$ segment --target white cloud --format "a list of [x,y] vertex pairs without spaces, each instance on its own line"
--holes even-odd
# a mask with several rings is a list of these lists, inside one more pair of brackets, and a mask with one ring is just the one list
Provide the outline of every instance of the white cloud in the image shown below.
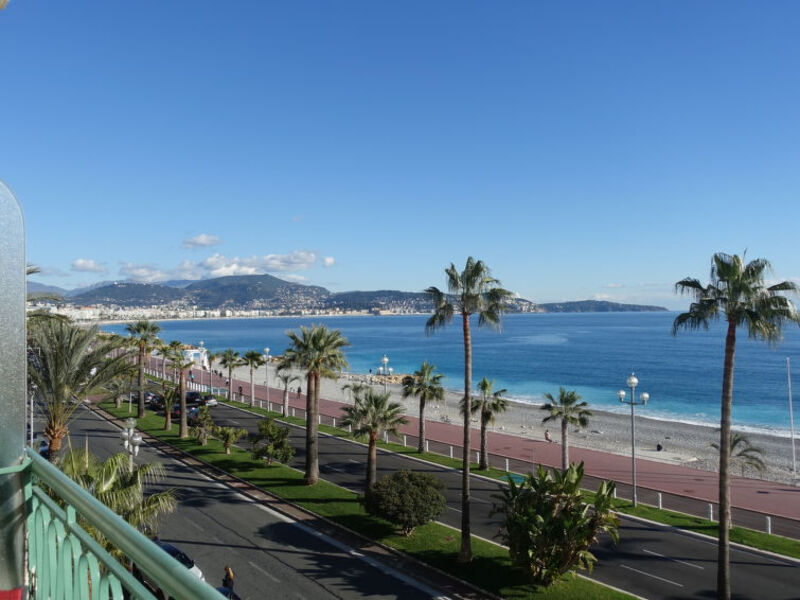
[[221,243],[221,240],[218,236],[202,233],[193,237],[187,238],[182,241],[182,247],[192,249],[209,247],[217,245]]
[[238,275],[261,274],[271,272],[289,272],[309,269],[317,262],[317,255],[311,251],[298,250],[287,254],[272,254],[261,256],[254,256],[242,258],[238,257],[230,257],[220,254],[216,254],[200,262],[199,265],[206,270],[208,277],[215,277],[231,275]]
[[137,264],[129,262],[124,262],[119,270],[119,274],[133,281],[141,283],[150,283],[169,279],[169,275],[154,265],[146,264]]
[[204,269],[195,262],[187,260],[183,260],[177,267],[170,272],[171,278],[174,279],[181,279],[194,280],[201,279],[205,273]]
[[608,301],[612,300],[613,296],[609,294],[601,293],[595,293],[593,297],[594,300],[603,301]]
[[335,259],[332,257],[323,257],[322,262],[323,266],[327,268],[332,267],[335,265]]
[[73,261],[71,267],[71,271],[82,272],[107,273],[107,268],[102,264],[95,261],[96,260],[79,258]]

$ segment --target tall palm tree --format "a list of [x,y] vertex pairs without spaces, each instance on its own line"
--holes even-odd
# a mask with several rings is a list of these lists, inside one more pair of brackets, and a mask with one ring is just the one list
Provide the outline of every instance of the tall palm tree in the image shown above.
[[[434,304],[434,311],[426,324],[426,335],[451,322],[455,313],[461,315],[464,350],[464,388],[463,405],[469,405],[471,396],[472,360],[471,316],[478,315],[478,326],[487,325],[499,328],[500,318],[506,307],[505,303],[512,293],[500,287],[500,282],[491,276],[490,269],[482,261],[469,257],[466,262],[464,270],[459,273],[453,262],[445,271],[449,295],[435,287],[426,288],[426,292]],[[459,561],[468,562],[472,560],[470,513],[470,489],[469,485],[470,455],[470,415],[467,409],[464,413],[464,430],[463,435],[461,547],[459,554]]]
[[255,370],[266,363],[264,357],[259,351],[252,350],[245,353],[244,357],[242,359],[241,364],[249,366],[250,376],[250,406],[254,408],[254,401],[255,397],[254,393],[255,389],[254,382],[254,378]]
[[403,405],[397,402],[389,402],[390,394],[377,392],[372,389],[368,389],[356,397],[354,405],[342,408],[346,415],[343,421],[343,425],[352,427],[355,436],[367,436],[368,440],[367,474],[366,479],[366,491],[371,490],[377,481],[377,442],[381,433],[387,431],[393,434],[397,434],[397,427],[408,422],[402,413]]
[[288,367],[281,365],[277,371],[277,378],[283,386],[283,393],[282,416],[286,418],[289,414],[289,389],[291,384],[300,380],[299,376],[291,372]]
[[719,499],[720,515],[719,519],[717,597],[725,599],[730,598],[729,532],[731,511],[730,500],[729,473],[731,438],[731,417],[733,397],[734,367],[737,327],[746,326],[749,337],[773,343],[780,339],[785,321],[798,322],[798,314],[792,302],[780,292],[797,292],[797,287],[793,282],[785,281],[769,286],[765,285],[765,274],[771,271],[771,264],[765,259],[756,259],[745,264],[742,256],[718,253],[713,256],[709,283],[704,286],[696,278],[686,278],[676,282],[676,291],[691,295],[693,299],[688,311],[677,316],[672,327],[673,336],[681,329],[708,329],[710,322],[719,320],[722,313],[727,321],[721,399],[720,440]]
[[233,400],[232,390],[233,388],[233,370],[237,367],[242,365],[241,359],[239,353],[230,348],[216,355],[216,357],[222,367],[228,369],[228,402]]
[[[163,467],[160,463],[136,464],[131,468],[128,453],[119,453],[102,461],[87,451],[75,449],[66,454],[61,460],[59,465],[64,473],[135,528],[149,535],[157,534],[158,522],[161,517],[174,511],[177,505],[176,492],[173,488],[144,495],[147,485],[158,483],[165,475]],[[125,559],[116,545],[106,540],[99,531],[84,523],[85,528],[118,560]]]
[[425,450],[425,420],[424,413],[427,402],[444,400],[444,389],[440,381],[445,377],[442,373],[434,373],[436,367],[426,360],[421,364],[420,368],[411,375],[404,377],[402,381],[402,398],[416,397],[419,402],[419,419],[418,452],[422,454]]
[[489,424],[494,423],[496,415],[506,411],[508,406],[508,401],[504,396],[508,390],[504,389],[493,391],[494,381],[483,377],[478,384],[478,388],[481,393],[480,397],[475,399],[473,406],[473,412],[478,412],[481,426],[481,447],[480,454],[479,469],[486,470],[489,468],[488,459],[488,449],[487,430]]
[[127,325],[125,329],[131,337],[132,341],[138,349],[138,358],[137,362],[138,370],[138,418],[143,418],[145,415],[145,376],[144,372],[147,353],[152,349],[157,342],[157,336],[161,328],[158,324],[147,320],[141,320],[131,324]]
[[[184,352],[184,345],[181,341],[174,340],[168,345],[167,356],[173,366],[178,372],[178,400],[180,409],[179,424],[179,437],[182,439],[189,437],[187,413],[186,398],[187,385],[186,378],[187,371],[194,366],[194,362],[191,357],[187,357]],[[171,405],[164,404],[168,413],[171,409]]]
[[550,413],[541,421],[545,423],[551,421],[560,420],[562,445],[562,470],[567,471],[569,463],[568,425],[584,428],[588,425],[588,419],[593,415],[587,408],[589,404],[585,401],[581,401],[581,396],[575,391],[569,391],[561,386],[557,400],[549,393],[545,393],[545,398],[549,401],[539,408]]
[[98,336],[99,331],[96,326],[88,327],[79,326],[59,320],[48,319],[37,322],[29,333],[35,353],[31,357],[28,373],[31,382],[37,386],[44,406],[45,418],[44,436],[49,440],[49,458],[53,461],[61,447],[63,438],[68,434],[71,417],[86,396],[103,392],[103,387],[119,377],[128,375],[131,369],[130,356],[126,352],[111,358],[112,351],[120,347],[119,342]]
[[331,330],[322,325],[313,325],[309,328],[301,326],[299,335],[293,331],[287,333],[292,345],[284,352],[284,362],[288,365],[305,371],[307,380],[306,401],[306,455],[305,484],[310,485],[316,483],[319,477],[319,466],[317,441],[320,383],[322,377],[334,378],[338,372],[347,367],[348,363],[341,349],[350,344],[339,330]]

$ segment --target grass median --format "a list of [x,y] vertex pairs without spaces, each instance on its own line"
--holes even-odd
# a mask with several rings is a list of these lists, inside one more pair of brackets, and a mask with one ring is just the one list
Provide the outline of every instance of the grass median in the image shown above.
[[[640,503],[635,508],[629,500],[617,499],[613,505],[617,512],[646,519],[681,529],[711,536],[718,537],[718,523],[684,513],[662,509]],[[732,542],[790,557],[800,559],[800,541],[785,537],[736,526],[730,529],[730,538]],[[379,441],[379,447],[392,452],[409,456],[458,470],[461,470],[461,460],[429,452],[418,453],[417,448],[396,443]],[[225,404],[250,410],[266,416],[276,417],[300,426],[305,426],[305,420],[297,417],[282,418],[278,413],[236,402],[223,401]],[[478,463],[471,463],[471,469],[474,474],[502,481],[509,476],[508,472],[495,468],[484,470],[478,470]],[[347,431],[327,425],[319,425],[320,431],[338,437],[354,439]],[[585,493],[591,498],[591,490]]]
[[[468,565],[457,562],[460,539],[459,532],[441,524],[431,523],[419,528],[409,537],[397,535],[394,528],[387,522],[367,514],[360,503],[357,494],[323,480],[312,486],[303,485],[303,473],[278,463],[266,468],[265,463],[252,460],[249,452],[235,447],[226,455],[219,441],[211,439],[206,446],[200,446],[193,438],[179,439],[176,425],[169,431],[163,430],[164,418],[148,411],[146,416],[137,423],[139,429],[242,479],[262,489],[411,556],[499,596],[512,599],[539,598],[557,600],[579,598],[604,600],[632,598],[628,595],[588,580],[569,576],[549,588],[538,589],[525,582],[524,572],[512,567],[506,550],[501,546],[473,537],[474,560]],[[116,409],[111,402],[100,405],[107,411],[120,418],[128,417],[127,408]]]

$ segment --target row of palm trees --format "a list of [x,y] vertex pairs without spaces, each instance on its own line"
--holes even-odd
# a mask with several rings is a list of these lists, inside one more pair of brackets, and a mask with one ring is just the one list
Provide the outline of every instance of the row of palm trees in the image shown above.
[[[689,294],[693,300],[687,311],[676,317],[671,331],[708,329],[711,322],[724,318],[726,331],[721,398],[719,480],[720,522],[719,526],[717,594],[719,598],[730,598],[730,570],[729,563],[731,418],[737,329],[744,327],[750,337],[772,343],[780,339],[783,325],[788,322],[800,322],[796,308],[784,293],[797,291],[797,285],[788,280],[767,286],[766,277],[772,267],[766,259],[757,259],[746,263],[742,256],[718,253],[713,256],[709,283],[704,285],[696,278],[685,278],[676,283],[676,292]],[[445,270],[447,293],[434,286],[425,290],[434,303],[434,310],[426,325],[426,333],[430,334],[452,322],[454,316],[460,316],[464,350],[464,386],[463,407],[471,406],[472,362],[472,317],[477,317],[477,325],[497,328],[511,293],[501,287],[485,263],[470,257],[460,272],[453,263]],[[286,352],[286,364],[305,371],[307,380],[306,441],[307,458],[305,482],[313,485],[318,479],[319,473],[316,442],[320,378],[330,377],[348,365],[341,349],[349,344],[340,333],[319,325],[289,334],[292,345]],[[463,409],[464,428],[462,478],[462,516],[460,561],[471,561],[470,510],[470,411]],[[435,398],[432,391],[419,392],[421,414],[425,403]],[[140,411],[143,407],[142,379],[140,375]],[[424,418],[420,418],[421,443],[424,438]],[[432,368],[429,374],[420,376],[420,380],[432,378]]]

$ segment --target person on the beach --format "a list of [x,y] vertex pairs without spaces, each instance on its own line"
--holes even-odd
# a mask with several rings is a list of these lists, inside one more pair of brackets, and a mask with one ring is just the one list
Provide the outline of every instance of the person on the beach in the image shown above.
[[550,430],[545,430],[544,437],[547,442],[552,443],[553,441],[552,437],[549,431]]

